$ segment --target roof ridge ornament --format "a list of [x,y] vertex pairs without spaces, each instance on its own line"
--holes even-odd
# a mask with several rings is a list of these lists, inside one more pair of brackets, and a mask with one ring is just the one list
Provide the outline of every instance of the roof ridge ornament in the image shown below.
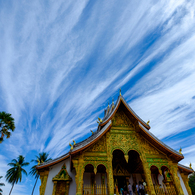
[[73,144],[74,142],[73,146],[77,145],[76,144],[75,140],[73,138]]
[[102,121],[102,119],[98,117],[99,122],[101,123]]
[[95,133],[91,130],[90,130],[92,134],[93,136],[94,134]]
[[119,94],[121,97],[121,87],[120,90]]
[[182,154],[182,148],[180,146],[179,153]]
[[192,164],[190,162],[189,168],[192,169]]
[[71,147],[70,150],[74,149],[73,148],[73,146],[70,142],[69,145]]
[[113,109],[115,105],[114,104],[114,98],[112,98],[112,107]]
[[150,121],[149,119],[146,124],[149,125]]

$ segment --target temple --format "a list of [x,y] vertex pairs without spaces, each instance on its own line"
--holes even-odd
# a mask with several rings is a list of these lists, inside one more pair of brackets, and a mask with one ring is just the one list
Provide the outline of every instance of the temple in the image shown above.
[[85,194],[92,195],[109,195],[120,194],[120,189],[130,184],[133,188],[137,184],[143,184],[145,193],[149,195],[193,195],[188,184],[188,175],[194,171],[190,168],[177,163],[184,158],[181,151],[177,152],[162,142],[151,133],[149,123],[145,123],[131,108],[120,93],[116,104],[113,102],[105,111],[103,119],[98,118],[98,127],[96,132],[92,132],[90,137],[79,143],[70,144],[71,148],[68,153],[60,157],[37,166],[41,181],[40,191],[40,195],[81,195]]

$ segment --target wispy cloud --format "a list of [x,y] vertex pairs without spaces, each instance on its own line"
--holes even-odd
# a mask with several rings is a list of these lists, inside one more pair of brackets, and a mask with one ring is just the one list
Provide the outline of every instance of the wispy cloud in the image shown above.
[[[15,2],[0,2],[0,95],[0,110],[4,110],[12,114],[16,122],[16,129],[11,138],[3,143],[6,148],[6,152],[1,152],[8,157],[4,160],[5,164],[20,154],[27,155],[30,161],[35,152],[46,151],[50,153],[53,158],[68,151],[68,143],[73,139],[80,140],[90,135],[90,129],[96,130],[97,126],[96,120],[98,116],[102,116],[103,110],[107,105],[107,101],[117,97],[119,88],[122,87],[122,93],[137,114],[146,121],[150,118],[151,124],[151,130],[159,139],[171,137],[194,127],[194,113],[195,61],[194,53],[195,31],[195,24],[194,19],[195,5],[194,1],[176,0],[155,2],[150,0],[138,2],[124,1],[119,4],[116,0],[111,2],[89,1],[36,1],[19,3]],[[187,148],[194,144],[190,141],[186,146],[184,139],[178,139],[178,144],[172,145],[176,150],[181,146]],[[188,159],[193,152],[186,153]]]

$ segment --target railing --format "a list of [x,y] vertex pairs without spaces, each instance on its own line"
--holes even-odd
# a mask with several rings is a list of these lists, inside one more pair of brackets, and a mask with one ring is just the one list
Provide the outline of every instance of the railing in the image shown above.
[[162,185],[154,185],[155,193],[158,195],[177,195],[175,188],[176,187],[172,184],[168,184],[164,185],[160,186]]
[[83,190],[83,194],[86,195],[108,195],[108,190],[106,186],[107,185],[84,185]]

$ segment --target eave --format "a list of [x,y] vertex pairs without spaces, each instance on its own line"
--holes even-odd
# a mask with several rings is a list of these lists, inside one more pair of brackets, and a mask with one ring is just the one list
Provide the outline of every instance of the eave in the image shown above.
[[102,130],[98,132],[81,142],[75,145],[73,149],[68,153],[60,157],[50,161],[44,163],[37,166],[36,169],[38,170],[43,169],[50,166],[54,165],[68,158],[72,155],[74,155],[79,152],[83,151],[85,149],[90,146],[101,138],[110,128],[112,124],[112,123],[110,120],[102,129]]
[[165,153],[168,157],[174,158],[178,162],[184,158],[184,156],[178,152],[168,146],[156,137],[149,131],[140,123],[139,122],[139,126],[141,130],[140,132],[144,138],[145,138],[156,147],[161,151]]
[[178,168],[183,172],[188,173],[186,174],[190,174],[194,172],[194,170],[188,167],[181,164],[178,164]]
[[43,169],[56,164],[70,157],[70,153],[66,153],[66,154],[59,157],[53,160],[51,160],[42,164],[36,166],[37,171],[38,170]]

